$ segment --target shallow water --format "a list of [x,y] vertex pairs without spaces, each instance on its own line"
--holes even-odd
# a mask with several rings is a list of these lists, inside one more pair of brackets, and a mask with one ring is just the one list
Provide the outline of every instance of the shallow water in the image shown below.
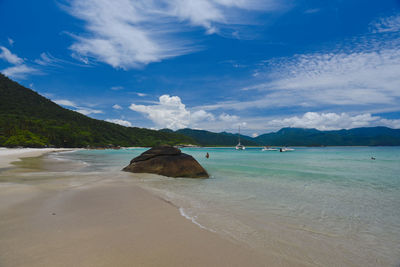
[[[244,151],[236,151],[231,148],[184,148],[184,152],[193,155],[207,170],[212,175],[210,179],[197,179],[169,178],[153,175],[121,174],[120,170],[134,157],[146,150],[144,149],[98,150],[86,150],[64,153],[54,153],[46,157],[49,162],[74,162],[75,168],[70,172],[75,175],[80,173],[119,177],[133,180],[178,206],[183,215],[203,227],[221,234],[230,239],[245,242],[258,251],[268,250],[284,258],[290,258],[311,266],[397,266],[400,262],[400,147],[335,147],[333,148],[297,148],[292,152],[281,153],[272,151],[263,151],[259,148],[251,148]],[[206,151],[210,154],[210,159],[205,158]],[[377,159],[371,161],[371,155]]]

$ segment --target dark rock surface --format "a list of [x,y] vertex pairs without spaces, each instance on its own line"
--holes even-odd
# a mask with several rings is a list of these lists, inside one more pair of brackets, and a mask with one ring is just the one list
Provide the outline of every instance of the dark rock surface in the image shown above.
[[173,177],[203,178],[208,178],[209,176],[202,166],[191,156],[180,151],[182,150],[169,146],[160,146],[149,149],[137,157],[131,160],[130,164],[122,170],[137,173],[150,173]]

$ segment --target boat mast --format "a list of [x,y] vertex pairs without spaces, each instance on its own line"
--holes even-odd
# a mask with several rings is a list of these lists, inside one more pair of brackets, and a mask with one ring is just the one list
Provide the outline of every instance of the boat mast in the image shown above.
[[239,146],[240,144],[240,124],[239,126],[239,131],[238,136]]

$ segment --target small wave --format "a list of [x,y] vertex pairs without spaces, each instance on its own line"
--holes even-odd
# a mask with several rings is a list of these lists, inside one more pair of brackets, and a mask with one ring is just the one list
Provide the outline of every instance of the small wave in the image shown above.
[[66,158],[63,154],[74,152],[76,151],[61,151],[63,152],[58,152],[49,154],[48,157],[49,159],[53,160],[66,162],[77,163],[85,166],[89,166],[91,165],[90,163],[80,159],[76,159]]
[[185,213],[183,208],[181,208],[183,207],[179,208],[180,214],[187,219],[201,228],[212,232],[216,232],[215,230],[208,228],[202,225],[196,221],[197,216],[192,217],[188,215]]

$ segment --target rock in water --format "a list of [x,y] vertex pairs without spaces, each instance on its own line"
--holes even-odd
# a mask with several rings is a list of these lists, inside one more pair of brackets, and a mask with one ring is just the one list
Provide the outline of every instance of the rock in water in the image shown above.
[[160,146],[149,149],[137,157],[131,160],[130,164],[122,170],[137,173],[152,173],[172,177],[179,177],[202,178],[208,178],[209,176],[205,169],[191,156],[180,151],[182,150],[169,146]]

